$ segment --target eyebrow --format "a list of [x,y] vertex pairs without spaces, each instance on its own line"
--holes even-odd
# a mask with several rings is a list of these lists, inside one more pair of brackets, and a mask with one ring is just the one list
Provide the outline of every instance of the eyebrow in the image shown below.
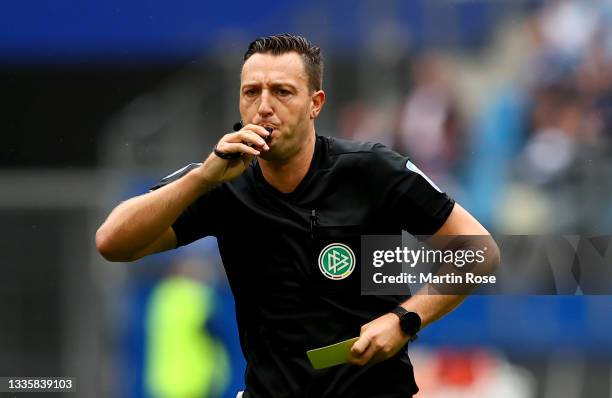
[[[284,86],[292,88],[296,90],[298,89],[297,85],[294,84],[286,81],[281,81],[277,82],[272,82],[269,87],[280,87]],[[243,89],[247,87],[254,87],[261,86],[261,83],[257,82],[246,82],[241,85],[241,89]]]

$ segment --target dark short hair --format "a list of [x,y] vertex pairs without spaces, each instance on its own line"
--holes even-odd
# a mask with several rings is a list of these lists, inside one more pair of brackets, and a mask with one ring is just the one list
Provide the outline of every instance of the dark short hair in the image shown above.
[[244,62],[256,53],[269,53],[273,55],[279,55],[291,52],[295,52],[301,55],[309,81],[309,86],[313,91],[320,90],[322,86],[323,70],[323,61],[320,48],[314,45],[304,37],[285,33],[285,34],[274,35],[265,37],[260,37],[250,43],[248,48],[244,55]]

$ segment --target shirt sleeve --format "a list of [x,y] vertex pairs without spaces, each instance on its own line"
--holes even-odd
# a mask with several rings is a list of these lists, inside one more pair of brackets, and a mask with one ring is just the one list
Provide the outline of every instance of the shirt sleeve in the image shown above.
[[220,216],[222,213],[223,193],[223,186],[220,186],[200,197],[189,206],[185,210],[172,225],[177,238],[177,247],[186,245],[199,239],[208,236],[214,236],[218,238],[222,224]]
[[[183,246],[207,236],[218,236],[222,224],[220,218],[221,210],[221,204],[224,203],[224,185],[220,185],[197,199],[183,211],[171,226],[175,233],[177,240],[177,247]],[[181,178],[193,169],[199,167],[201,164],[193,163],[165,177],[157,184],[149,189],[152,191],[158,189],[168,184]]]
[[390,216],[399,221],[402,229],[414,235],[433,235],[444,223],[452,211],[455,202],[432,181],[406,157],[399,154],[382,145],[378,144],[373,148],[374,161],[378,164],[374,169],[382,173],[376,180],[379,185],[377,192],[381,192],[381,204],[386,211],[390,212]]

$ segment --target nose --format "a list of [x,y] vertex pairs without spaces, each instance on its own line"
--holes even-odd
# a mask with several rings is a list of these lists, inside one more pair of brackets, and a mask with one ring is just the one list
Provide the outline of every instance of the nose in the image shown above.
[[266,118],[270,116],[274,113],[273,108],[271,102],[272,99],[269,91],[267,90],[263,90],[260,97],[260,101],[258,109],[258,113],[261,118]]

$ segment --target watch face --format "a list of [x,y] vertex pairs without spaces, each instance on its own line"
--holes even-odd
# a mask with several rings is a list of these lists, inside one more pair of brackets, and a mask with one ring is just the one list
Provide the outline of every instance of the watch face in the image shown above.
[[421,320],[418,314],[412,312],[408,312],[403,314],[400,320],[400,325],[402,330],[406,333],[410,335],[414,335],[419,331],[421,324]]

